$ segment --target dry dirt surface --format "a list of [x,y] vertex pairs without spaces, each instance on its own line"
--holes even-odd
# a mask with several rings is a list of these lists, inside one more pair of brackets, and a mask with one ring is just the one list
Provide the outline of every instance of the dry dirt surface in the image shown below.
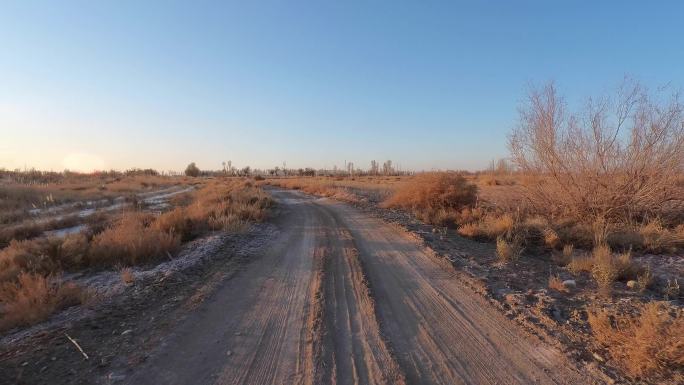
[[529,335],[461,282],[452,267],[442,262],[402,230],[371,217],[348,205],[293,192],[272,189],[280,211],[276,223],[280,231],[261,257],[243,266],[241,270],[225,281],[166,337],[145,362],[135,368],[122,382],[130,384],[490,384],[584,384],[601,382],[586,371],[578,368],[560,352]]

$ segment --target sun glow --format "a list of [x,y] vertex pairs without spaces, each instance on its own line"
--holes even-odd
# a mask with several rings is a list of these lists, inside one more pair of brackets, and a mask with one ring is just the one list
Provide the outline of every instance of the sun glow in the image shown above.
[[103,159],[98,156],[93,154],[83,153],[71,153],[65,157],[62,163],[65,169],[73,171],[86,172],[90,172],[105,169],[105,163]]

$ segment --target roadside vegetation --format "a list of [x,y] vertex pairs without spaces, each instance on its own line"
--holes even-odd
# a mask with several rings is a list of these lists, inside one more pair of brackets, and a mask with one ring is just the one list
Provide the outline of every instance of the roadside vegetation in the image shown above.
[[409,212],[441,234],[453,231],[464,237],[493,244],[492,268],[512,286],[530,287],[530,283],[518,282],[520,269],[532,269],[529,274],[537,277],[569,314],[579,311],[585,315],[574,320],[575,330],[590,350],[607,356],[609,364],[634,379],[684,381],[683,323],[680,254],[684,249],[684,112],[678,97],[649,92],[634,82],[626,81],[614,95],[588,100],[585,108],[572,113],[552,83],[531,91],[520,111],[520,121],[509,137],[511,158],[493,162],[489,169],[481,172],[441,172],[419,173],[412,176],[374,176],[372,167],[366,176],[359,172],[330,177],[280,177],[267,179],[267,183],[355,203],[372,203],[386,209]]
[[[87,290],[61,279],[62,272],[89,271],[101,269],[122,269],[122,279],[130,281],[133,276],[127,266],[152,263],[171,257],[183,243],[215,230],[235,232],[243,229],[251,222],[263,220],[271,203],[270,197],[249,180],[242,178],[219,178],[192,182],[202,183],[197,190],[170,198],[170,205],[160,211],[149,211],[135,203],[122,207],[122,211],[112,211],[92,216],[84,228],[80,231],[62,236],[36,236],[10,240],[6,247],[0,249],[0,331],[23,325],[29,325],[44,320],[56,311],[88,300]],[[127,183],[140,183],[136,179]],[[184,178],[178,181],[191,182]]]
[[87,208],[96,208],[117,203],[135,203],[138,194],[179,186],[191,186],[199,182],[190,178],[161,175],[153,170],[141,170],[135,169],[124,172],[111,171],[92,174],[82,174],[65,171],[61,173],[31,170],[27,171],[8,171],[0,169],[0,247],[6,247],[11,240],[23,240],[40,236],[46,231],[70,227],[83,222],[87,218],[77,215],[78,211]]

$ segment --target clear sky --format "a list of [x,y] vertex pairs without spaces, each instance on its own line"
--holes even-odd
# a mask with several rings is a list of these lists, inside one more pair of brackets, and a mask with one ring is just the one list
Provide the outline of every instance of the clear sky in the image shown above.
[[45,1],[0,1],[0,168],[31,167],[59,170],[65,169],[151,167],[163,170],[181,170],[192,160],[204,169],[219,169],[223,160],[231,160],[235,166],[272,167],[287,162],[288,167],[331,167],[349,161],[366,168],[372,159],[389,160],[411,169],[483,169],[490,159],[507,155],[506,134],[516,124],[517,108],[529,84],[555,80],[571,102],[615,86],[627,73],[653,88],[669,83],[678,88],[684,86],[684,2],[680,1],[329,1]]

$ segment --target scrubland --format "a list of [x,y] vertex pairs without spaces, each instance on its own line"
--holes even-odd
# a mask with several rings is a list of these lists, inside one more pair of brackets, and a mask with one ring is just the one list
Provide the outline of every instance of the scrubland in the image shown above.
[[[90,296],[87,290],[61,278],[64,272],[86,272],[104,269],[120,269],[125,272],[127,266],[153,263],[171,257],[179,248],[181,244],[211,231],[239,231],[252,221],[262,221],[271,202],[270,198],[249,180],[243,178],[199,179],[141,176],[115,178],[106,183],[104,196],[100,178],[79,177],[74,181],[39,186],[12,184],[3,185],[3,193],[17,198],[4,203],[31,219],[31,214],[25,212],[37,205],[29,197],[51,196],[50,203],[42,206],[46,211],[65,203],[80,202],[84,199],[101,199],[124,192],[133,193],[155,187],[169,187],[181,184],[194,184],[196,189],[168,197],[164,204],[151,210],[140,204],[135,195],[115,210],[97,211],[83,222],[79,231],[61,236],[45,236],[43,225],[37,233],[11,239],[0,251],[0,330],[40,322],[59,310],[88,300]],[[83,218],[73,213],[76,222]]]
[[191,178],[162,176],[155,174],[147,175],[142,171],[133,170],[126,173],[111,172],[96,174],[61,173],[36,171],[14,172],[0,170],[0,247],[4,247],[12,240],[23,240],[39,236],[47,231],[74,226],[86,220],[83,215],[79,216],[79,212],[84,209],[124,203],[135,204],[141,194],[182,186],[191,186],[197,182]]
[[627,83],[613,96],[591,100],[585,110],[570,113],[552,83],[531,92],[528,101],[521,109],[520,123],[510,136],[511,157],[489,170],[477,173],[459,172],[418,173],[411,177],[368,176],[337,178],[269,178],[268,183],[356,203],[368,203],[385,209],[406,211],[439,231],[494,244],[495,258],[489,268],[508,272],[508,280],[515,285],[516,269],[529,268],[535,276],[549,277],[541,291],[547,291],[568,307],[567,313],[579,314],[573,331],[588,349],[607,357],[609,364],[635,380],[684,381],[684,316],[682,312],[681,263],[684,246],[684,111],[677,98],[650,94],[637,84]]

